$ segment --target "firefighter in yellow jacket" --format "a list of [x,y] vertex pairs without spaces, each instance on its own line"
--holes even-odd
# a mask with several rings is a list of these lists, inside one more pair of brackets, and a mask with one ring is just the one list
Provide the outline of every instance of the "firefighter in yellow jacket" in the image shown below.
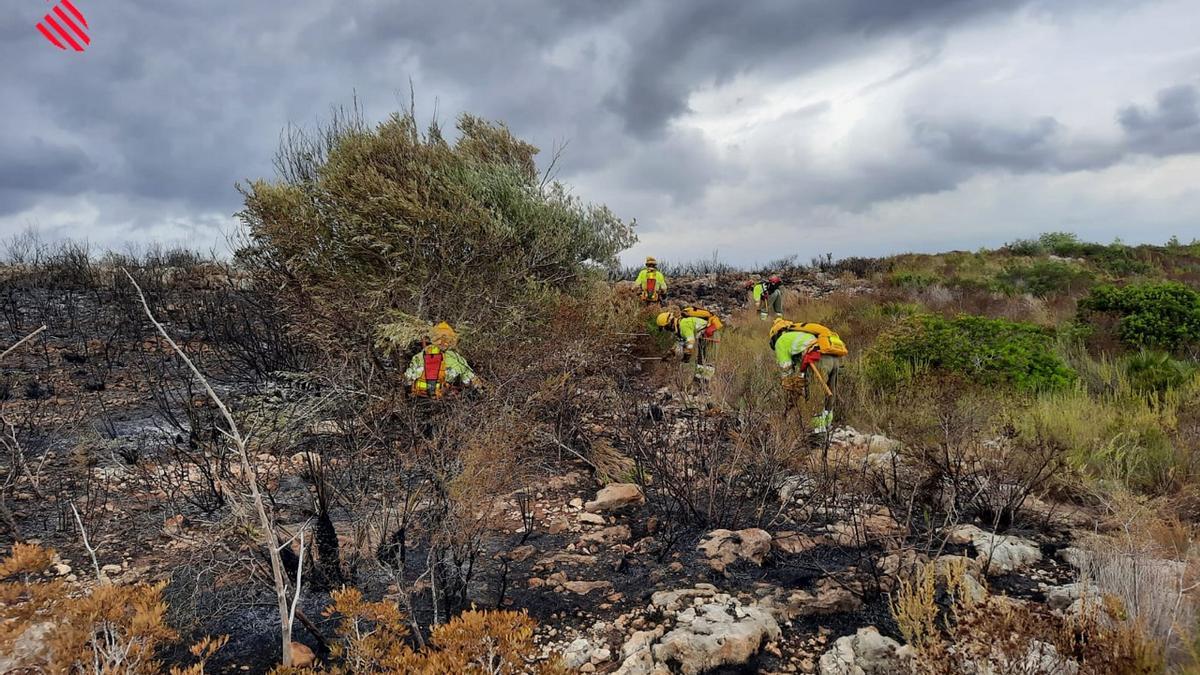
[[772,325],[770,332],[770,344],[781,372],[781,385],[788,391],[809,400],[817,393],[821,404],[821,411],[814,414],[812,421],[814,433],[825,433],[831,429],[833,422],[833,400],[842,358],[849,353],[845,344],[837,333],[820,324],[793,322],[779,317]]
[[458,340],[457,334],[447,322],[440,322],[429,331],[427,345],[414,356],[405,372],[405,377],[413,396],[438,399],[465,386],[478,389],[481,385],[479,380],[464,358],[454,350]]
[[719,317],[710,311],[696,307],[688,307],[678,312],[671,310],[659,313],[655,322],[658,327],[674,334],[682,349],[684,362],[693,360],[700,375],[708,375],[712,374],[712,367],[707,364],[707,357],[710,346],[717,342],[717,332],[724,326]]
[[666,298],[667,290],[667,283],[665,277],[657,268],[657,260],[653,257],[646,257],[645,266],[639,273],[636,279],[635,284],[639,290],[639,296],[645,304],[655,304]]

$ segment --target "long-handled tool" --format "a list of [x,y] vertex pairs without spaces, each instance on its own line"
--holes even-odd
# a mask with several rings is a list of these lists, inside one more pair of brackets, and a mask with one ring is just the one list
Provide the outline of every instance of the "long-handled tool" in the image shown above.
[[822,386],[828,397],[833,397],[833,393],[829,386],[824,376],[818,368],[816,362],[810,362],[809,365],[812,371]]

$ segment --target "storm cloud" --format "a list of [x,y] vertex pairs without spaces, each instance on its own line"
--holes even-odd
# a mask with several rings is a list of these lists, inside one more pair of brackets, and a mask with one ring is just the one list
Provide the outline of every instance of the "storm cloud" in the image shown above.
[[[420,116],[448,122],[462,110],[500,120],[544,149],[545,162],[561,147],[557,176],[586,199],[607,202],[620,216],[638,219],[644,240],[630,255],[652,250],[669,259],[708,255],[715,248],[737,263],[810,248],[815,236],[841,256],[940,245],[944,210],[952,204],[964,221],[947,245],[995,243],[1055,223],[1070,223],[1084,235],[1158,238],[1187,233],[1200,213],[1200,196],[1172,179],[1200,150],[1199,59],[1188,27],[1200,23],[1200,7],[1184,0],[1143,3],[1016,0],[822,0],[553,2],[549,0],[422,2],[296,0],[285,5],[217,0],[201,3],[76,0],[88,19],[93,44],[82,54],[56,50],[33,29],[46,3],[20,0],[0,11],[0,236],[31,227],[112,247],[153,237],[208,245],[234,225],[239,181],[269,176],[281,131],[289,125],[310,126],[356,98],[370,120],[408,106],[412,90]],[[1153,227],[1107,219],[1105,181],[1128,181],[1131,168],[1163,176],[1133,198]],[[1071,200],[1061,199],[1065,177],[1087,174],[1096,193],[1072,184]],[[859,235],[828,234],[831,222]],[[1157,215],[1168,199],[1175,219]]]

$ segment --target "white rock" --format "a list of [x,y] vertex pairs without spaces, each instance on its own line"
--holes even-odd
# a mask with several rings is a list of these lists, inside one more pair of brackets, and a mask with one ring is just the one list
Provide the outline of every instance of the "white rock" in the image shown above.
[[577,670],[585,663],[590,660],[590,655],[592,650],[592,646],[586,638],[581,637],[575,640],[566,647],[562,653],[562,657],[565,664],[568,668]]
[[881,635],[872,625],[858,630],[856,634],[839,638],[830,649],[819,660],[819,671],[820,675],[887,675],[904,671],[905,659],[900,646],[896,641]]
[[630,505],[639,505],[645,503],[645,496],[637,485],[630,483],[614,483],[606,486],[598,492],[595,499],[585,504],[584,507],[588,512],[599,513],[614,511]]
[[748,528],[737,531],[720,529],[709,532],[700,543],[697,548],[707,556],[709,565],[716,571],[723,572],[731,564],[738,560],[746,560],[760,566],[771,549],[772,536],[764,530],[756,528]]
[[1041,560],[1042,556],[1039,548],[1036,543],[1016,536],[994,534],[983,530],[973,525],[961,525],[950,531],[948,539],[950,543],[961,544],[971,544],[975,550],[977,558],[983,566],[988,575],[998,575],[1012,572]]
[[579,513],[579,521],[582,523],[589,524],[602,525],[606,522],[603,516],[594,513],[586,512]]

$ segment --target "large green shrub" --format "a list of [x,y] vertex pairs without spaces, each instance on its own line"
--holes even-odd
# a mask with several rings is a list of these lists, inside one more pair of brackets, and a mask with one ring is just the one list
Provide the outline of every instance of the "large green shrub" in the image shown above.
[[935,315],[921,314],[906,319],[895,329],[882,337],[868,355],[867,373],[881,385],[893,384],[924,368],[965,374],[984,382],[1004,382],[1025,389],[1038,390],[1058,388],[1074,381],[1074,373],[1054,350],[1055,338],[1049,331],[1030,324],[963,314],[951,320]]
[[465,115],[458,120],[458,140],[447,140],[435,123],[422,133],[411,113],[396,114],[373,128],[355,114],[341,115],[315,134],[294,133],[286,138],[276,160],[279,176],[275,181],[257,180],[244,187],[245,207],[241,214],[250,242],[238,255],[279,290],[284,301],[293,302],[309,333],[326,340],[373,341],[383,324],[388,336],[413,334],[430,321],[443,320],[483,329],[495,339],[518,334],[550,307],[554,293],[583,289],[592,269],[616,265],[618,253],[635,241],[632,228],[604,207],[585,204],[558,183],[542,180],[533,161],[538,149],[512,135],[506,127]]
[[1123,286],[1106,285],[1093,288],[1089,296],[1080,301],[1079,308],[1084,319],[1094,313],[1115,315],[1120,319],[1117,330],[1119,338],[1127,345],[1138,348],[1158,348],[1176,352],[1200,342],[1200,293],[1183,283],[1165,281],[1140,283]]
[[1042,297],[1065,293],[1086,287],[1092,281],[1092,276],[1086,269],[1074,264],[1051,260],[1038,260],[1028,265],[1007,267],[999,277],[999,281],[1010,286],[1019,291]]

